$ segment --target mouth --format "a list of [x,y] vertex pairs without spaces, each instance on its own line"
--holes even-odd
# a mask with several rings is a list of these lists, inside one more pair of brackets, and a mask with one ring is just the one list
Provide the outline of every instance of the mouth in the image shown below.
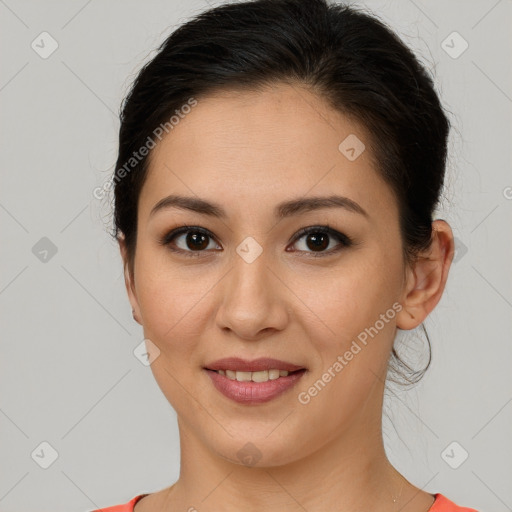
[[264,370],[251,372],[245,371],[224,369],[214,370],[208,368],[204,368],[208,371],[214,372],[231,380],[235,380],[239,382],[256,382],[260,383],[279,379],[294,374],[306,372],[305,368],[293,371],[274,369]]
[[224,371],[245,372],[257,373],[261,371],[268,371],[275,370],[293,372],[298,370],[305,369],[305,367],[282,360],[266,357],[262,357],[251,361],[238,357],[229,357],[214,361],[205,365],[205,369],[218,371],[220,370]]
[[226,397],[236,402],[244,404],[255,404],[270,401],[295,386],[302,376],[307,372],[307,368],[287,362],[271,358],[262,358],[251,361],[235,358],[226,358],[208,364],[203,368],[209,376],[215,388]]

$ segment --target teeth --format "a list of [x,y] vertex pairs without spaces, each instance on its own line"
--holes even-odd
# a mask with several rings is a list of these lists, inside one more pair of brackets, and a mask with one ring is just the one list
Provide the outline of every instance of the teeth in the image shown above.
[[242,382],[246,382],[250,381],[257,382],[265,382],[269,380],[275,380],[280,377],[285,377],[289,375],[289,372],[285,370],[272,369],[268,370],[253,372],[237,371],[227,370],[219,370],[216,372],[232,380],[236,380]]
[[252,372],[251,376],[251,380],[255,382],[265,382],[269,380],[269,371],[268,370],[264,371]]
[[251,379],[252,373],[250,372],[236,371],[236,380],[239,381],[251,381]]

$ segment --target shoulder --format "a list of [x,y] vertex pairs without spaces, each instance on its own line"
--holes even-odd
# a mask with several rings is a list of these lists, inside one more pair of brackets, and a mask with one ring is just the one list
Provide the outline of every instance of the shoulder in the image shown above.
[[479,512],[472,508],[463,507],[456,504],[440,493],[435,494],[436,499],[432,506],[428,512]]
[[147,494],[142,494],[134,497],[128,502],[124,504],[107,507],[104,507],[100,509],[96,509],[89,512],[133,512],[136,503],[144,497],[149,495]]
[[[435,493],[435,501],[432,506],[427,512],[478,512],[476,509],[460,506],[456,504],[440,493]],[[136,503],[149,494],[142,494],[134,497],[128,502],[124,504],[98,509],[89,512],[133,512]]]

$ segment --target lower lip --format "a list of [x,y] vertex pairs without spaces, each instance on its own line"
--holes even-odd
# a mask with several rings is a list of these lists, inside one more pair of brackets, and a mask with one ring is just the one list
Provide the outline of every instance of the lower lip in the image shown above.
[[285,377],[280,377],[277,379],[259,383],[250,381],[241,382],[236,380],[232,380],[212,370],[205,369],[217,390],[227,397],[236,402],[246,404],[264,403],[273,399],[290,389],[296,384],[305,372],[305,369],[292,373]]

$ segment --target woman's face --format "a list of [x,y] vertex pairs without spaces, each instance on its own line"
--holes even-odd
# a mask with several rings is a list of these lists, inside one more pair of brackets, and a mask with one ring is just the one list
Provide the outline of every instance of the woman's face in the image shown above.
[[[343,438],[352,450],[361,450],[380,426],[382,386],[396,329],[396,314],[404,292],[402,251],[397,204],[390,188],[378,175],[371,160],[370,145],[364,128],[335,111],[308,90],[283,84],[262,92],[227,92],[201,99],[153,150],[148,177],[142,189],[138,206],[138,229],[133,281],[129,287],[130,300],[144,329],[144,336],[161,351],[150,367],[161,390],[176,411],[182,432],[223,458],[242,464],[252,457],[269,466],[292,462]],[[238,398],[224,395],[213,383],[228,378],[205,369],[220,359],[233,357],[252,361],[259,358],[273,358],[307,370],[298,374],[263,383],[227,383],[228,395],[239,385]],[[209,202],[224,214],[218,217],[214,208],[202,213],[168,204],[151,212],[160,201],[171,195]],[[335,196],[349,198],[329,207],[280,207],[284,203]],[[323,234],[316,229],[300,236],[302,228],[328,225],[335,234]],[[169,245],[160,243],[173,229],[192,225],[190,231],[168,238]],[[240,401],[251,393],[254,388],[254,401]],[[345,246],[343,236],[353,241]]]

